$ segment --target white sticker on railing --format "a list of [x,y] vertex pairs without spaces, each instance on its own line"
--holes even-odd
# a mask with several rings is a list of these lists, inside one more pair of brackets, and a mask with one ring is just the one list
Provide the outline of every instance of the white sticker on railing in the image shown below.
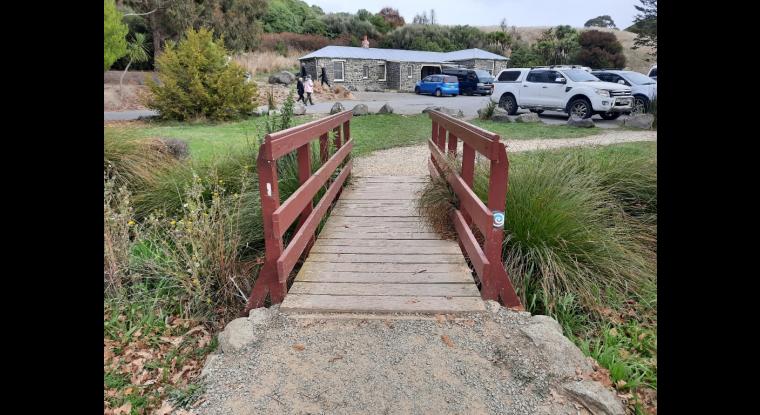
[[505,216],[504,212],[498,211],[493,211],[493,227],[496,228],[503,228],[505,223]]
[[266,183],[267,192],[267,196],[271,197],[272,195],[272,190],[271,183]]

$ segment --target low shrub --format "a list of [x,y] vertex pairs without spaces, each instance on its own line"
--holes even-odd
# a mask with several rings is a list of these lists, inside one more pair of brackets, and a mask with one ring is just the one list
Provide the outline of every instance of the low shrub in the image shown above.
[[279,42],[283,44],[290,50],[299,51],[312,51],[320,49],[328,45],[338,45],[347,46],[350,42],[348,35],[339,36],[333,39],[324,36],[309,34],[300,34],[288,32],[283,32],[279,33],[265,33],[261,35],[260,51],[277,51]]
[[485,107],[481,108],[479,112],[479,118],[483,120],[487,120],[491,119],[493,115],[496,108],[496,103],[490,100],[488,100],[488,102]]
[[222,40],[214,40],[211,31],[202,28],[198,31],[189,28],[178,44],[167,42],[164,52],[156,59],[156,63],[160,84],[149,78],[146,82],[152,93],[146,96],[146,106],[159,112],[159,116],[164,119],[189,120],[208,118],[214,120],[225,120],[237,118],[250,114],[255,106],[256,84],[245,80],[245,70],[235,62],[228,62],[226,50]]

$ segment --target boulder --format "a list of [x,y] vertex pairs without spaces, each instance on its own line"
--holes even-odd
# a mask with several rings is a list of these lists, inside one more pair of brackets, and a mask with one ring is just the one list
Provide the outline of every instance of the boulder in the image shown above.
[[651,129],[654,121],[654,116],[651,114],[632,114],[624,120],[624,125],[627,127],[643,129]]
[[590,118],[583,118],[572,116],[567,120],[567,125],[569,126],[581,128],[591,128],[595,127],[594,121]]
[[242,317],[234,320],[227,324],[224,330],[218,337],[220,350],[224,353],[235,353],[254,341],[253,325],[249,319],[250,318]]
[[567,395],[577,400],[594,415],[625,415],[625,410],[621,402],[613,392],[596,381],[586,380],[576,382],[569,382],[564,384],[563,388]]
[[561,378],[572,378],[578,375],[577,370],[586,373],[590,372],[593,368],[578,347],[562,334],[560,325],[552,318],[545,316],[532,316],[527,326],[520,328],[521,332],[529,338],[535,345],[547,358],[547,368],[549,372]]
[[369,113],[368,107],[364,104],[357,104],[352,110],[353,115],[355,116],[368,115]]
[[254,115],[259,116],[266,116],[269,112],[269,107],[266,105],[262,105],[264,106],[258,106],[254,111]]
[[438,111],[454,117],[463,118],[464,116],[463,112],[460,110],[455,110],[450,108],[438,106],[429,106],[422,110],[422,113],[427,113],[432,110]]
[[541,122],[541,121],[538,115],[534,113],[527,113],[523,114],[517,115],[516,122],[523,123],[534,123]]
[[514,122],[513,117],[509,116],[508,112],[502,108],[500,107],[496,107],[491,118],[492,121],[501,122]]
[[380,109],[378,112],[378,114],[392,114],[394,110],[393,110],[392,106],[388,103],[385,103]]
[[268,80],[268,84],[280,84],[289,85],[295,81],[296,77],[295,75],[287,71],[283,71],[276,74],[271,75]]
[[335,114],[345,110],[345,108],[340,102],[336,102],[332,107],[330,111],[330,114]]
[[159,141],[161,141],[165,147],[165,149],[170,155],[179,160],[184,159],[189,155],[189,150],[187,142],[183,140],[172,138],[159,138]]
[[501,308],[501,305],[496,301],[492,300],[488,300],[485,302],[486,308],[490,313],[497,314]]
[[294,115],[302,115],[306,114],[306,106],[299,102],[294,105],[293,112]]
[[248,319],[252,325],[256,326],[261,325],[266,325],[270,323],[276,310],[270,308],[261,307],[250,310]]

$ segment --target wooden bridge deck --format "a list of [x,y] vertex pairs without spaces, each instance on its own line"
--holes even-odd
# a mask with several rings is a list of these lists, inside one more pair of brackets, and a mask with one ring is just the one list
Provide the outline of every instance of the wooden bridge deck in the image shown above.
[[301,269],[281,306],[283,312],[441,313],[446,314],[485,311],[485,306],[462,253],[456,241],[442,239],[425,224],[414,207],[417,192],[427,179],[423,176],[378,176],[356,178],[351,186],[345,189]]

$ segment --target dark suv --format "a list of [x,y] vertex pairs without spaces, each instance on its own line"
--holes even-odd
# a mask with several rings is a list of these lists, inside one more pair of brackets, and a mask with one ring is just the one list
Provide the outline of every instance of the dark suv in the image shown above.
[[442,70],[442,74],[456,76],[459,81],[459,88],[460,94],[473,95],[473,94],[486,95],[490,95],[493,91],[493,86],[494,78],[491,74],[484,70],[478,69],[454,68],[447,68]]

